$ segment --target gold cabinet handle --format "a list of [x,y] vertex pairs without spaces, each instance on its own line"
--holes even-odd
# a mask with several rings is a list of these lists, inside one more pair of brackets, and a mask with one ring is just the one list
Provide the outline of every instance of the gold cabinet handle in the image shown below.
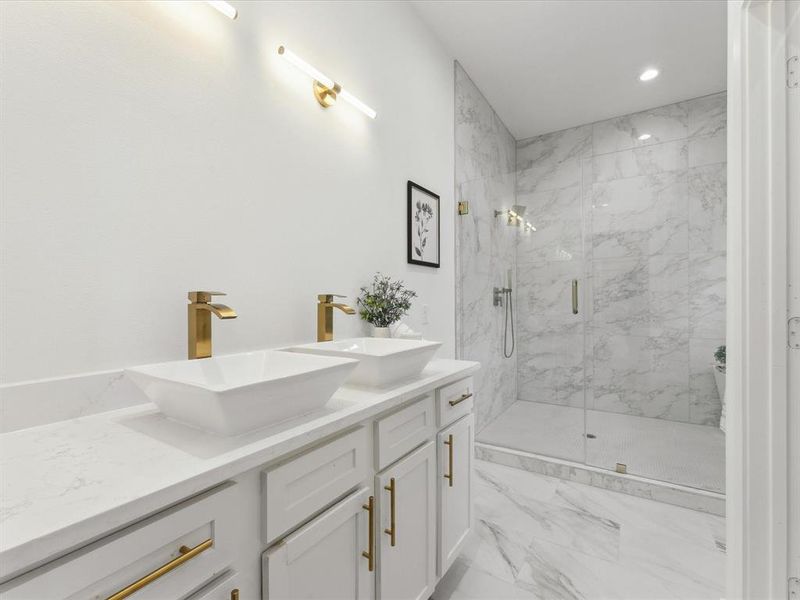
[[573,278],[572,283],[572,314],[578,314],[578,280]]
[[192,548],[185,546],[179,548],[180,556],[165,564],[107,598],[107,600],[121,600],[130,596],[139,590],[180,566],[213,546],[213,539],[207,539],[196,546]]
[[454,483],[454,438],[453,434],[449,434],[448,439],[444,441],[444,444],[448,446],[449,462],[449,473],[444,474],[444,478],[449,480],[449,487],[453,487]]
[[457,399],[449,401],[449,406],[453,407],[470,398],[474,395],[473,394],[469,392],[467,392]]
[[396,544],[396,483],[395,478],[391,478],[389,484],[383,487],[385,490],[390,492],[390,528],[384,530],[384,532],[390,536],[390,544],[393,548]]
[[374,572],[374,496],[370,496],[367,504],[363,505],[362,508],[368,511],[368,534],[369,538],[368,543],[368,551],[363,551],[362,556],[368,560],[368,568],[370,572]]
[[230,596],[230,600],[239,600],[240,595],[239,590],[238,588],[232,590]]

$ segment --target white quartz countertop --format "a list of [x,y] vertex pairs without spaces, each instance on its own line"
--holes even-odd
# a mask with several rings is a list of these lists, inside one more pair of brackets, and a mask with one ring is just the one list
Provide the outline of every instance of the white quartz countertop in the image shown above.
[[196,493],[390,409],[421,394],[474,373],[480,368],[477,362],[434,359],[417,379],[389,389],[340,388],[322,410],[261,430],[234,437],[215,436],[166,419],[152,403],[21,430],[0,435],[0,581],[23,572]]

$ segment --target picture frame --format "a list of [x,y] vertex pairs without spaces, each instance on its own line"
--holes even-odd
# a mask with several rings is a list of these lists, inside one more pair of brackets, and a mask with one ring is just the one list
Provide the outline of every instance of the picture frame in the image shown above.
[[407,184],[407,262],[411,264],[436,268],[440,268],[441,230],[440,197],[433,192],[409,180]]

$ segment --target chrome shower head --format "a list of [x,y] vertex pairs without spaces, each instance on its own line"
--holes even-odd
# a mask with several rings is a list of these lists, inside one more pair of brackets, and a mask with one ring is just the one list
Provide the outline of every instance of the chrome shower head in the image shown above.
[[505,210],[495,210],[494,213],[495,217],[503,216],[507,217],[507,225],[512,226],[520,226],[524,223],[523,216],[526,210],[526,206],[520,205],[513,205],[511,209]]
[[511,209],[509,209],[508,214],[507,225],[512,226],[521,226],[523,223],[523,216],[526,210],[526,206],[522,205],[513,205]]

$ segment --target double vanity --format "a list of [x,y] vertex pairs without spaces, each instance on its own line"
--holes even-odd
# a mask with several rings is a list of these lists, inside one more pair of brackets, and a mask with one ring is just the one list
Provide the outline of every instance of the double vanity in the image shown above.
[[134,368],[126,373],[155,402],[2,434],[2,511],[0,515],[0,598],[11,600],[63,598],[215,600],[337,598],[427,599],[460,550],[471,525],[471,472],[473,449],[473,375],[478,363],[431,358],[439,344],[408,340],[361,338]]

